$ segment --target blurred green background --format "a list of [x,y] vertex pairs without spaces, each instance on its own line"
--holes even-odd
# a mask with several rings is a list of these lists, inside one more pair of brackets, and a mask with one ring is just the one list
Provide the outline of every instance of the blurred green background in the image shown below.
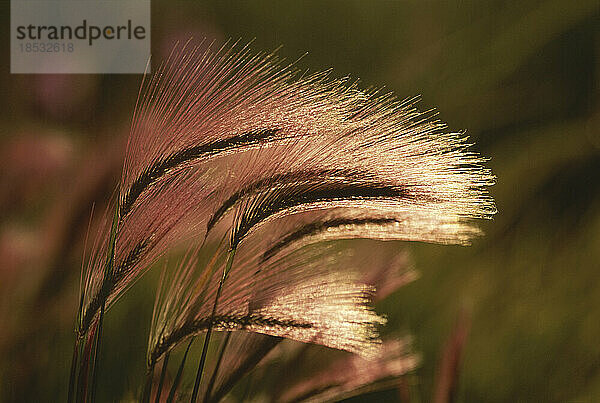
[[[452,130],[466,130],[477,151],[490,158],[489,165],[499,180],[492,190],[499,212],[494,220],[483,224],[486,235],[469,248],[408,244],[421,277],[380,304],[378,311],[389,315],[388,331],[413,334],[415,350],[422,355],[422,364],[410,380],[413,401],[431,401],[441,353],[461,312],[468,312],[471,325],[460,364],[457,402],[549,401],[600,401],[600,93],[600,3],[596,1],[316,1],[152,1],[152,45],[155,66],[177,40],[194,38],[254,40],[255,50],[271,50],[283,44],[280,54],[290,61],[306,54],[297,66],[313,71],[332,68],[333,75],[360,78],[364,86],[386,87],[402,98],[421,94],[420,109],[436,108]],[[1,4],[3,62],[0,66],[0,300],[0,397],[1,401],[53,401],[65,398],[84,238],[92,204],[101,212],[117,184],[122,156],[120,152],[128,128],[141,76],[129,75],[9,75],[9,1]],[[154,271],[144,278],[108,314],[99,393],[102,402],[131,397],[142,381],[145,350],[156,279]],[[374,401],[395,400],[398,395],[389,393],[366,398]]]

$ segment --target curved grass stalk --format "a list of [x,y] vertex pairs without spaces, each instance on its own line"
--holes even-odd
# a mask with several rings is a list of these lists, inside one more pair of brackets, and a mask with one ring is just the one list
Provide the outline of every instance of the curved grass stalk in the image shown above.
[[225,267],[220,281],[217,290],[209,322],[204,341],[204,343],[198,368],[195,381],[191,399],[191,403],[195,403],[197,398],[202,377],[209,343],[217,310],[218,303],[226,280],[232,267],[236,251],[236,247],[232,247],[228,253],[226,266]]
[[215,366],[204,395],[203,401],[206,402],[208,401],[210,397],[221,365],[225,354],[225,352],[230,340],[232,332],[226,332],[225,337],[221,344]]
[[208,396],[207,395],[206,401],[212,403],[219,402],[236,384],[239,381],[246,375],[270,352],[284,339],[277,337],[269,337],[264,339],[257,345],[250,346],[244,345],[241,347],[246,347],[243,351],[247,354],[242,361],[232,368],[228,368],[229,371],[227,376],[222,380],[216,390]]
[[185,364],[189,351],[194,340],[194,338],[191,338],[187,346],[183,357],[178,369],[177,373],[170,390],[166,403],[172,403],[174,399],[181,380],[185,365]]
[[169,359],[170,355],[171,354],[167,353],[164,358],[159,382],[157,389],[155,403],[160,403],[160,398],[165,378],[167,372]]
[[148,403],[150,399],[154,373],[154,365],[151,366],[151,367],[147,369],[146,377],[146,381],[145,381],[141,399],[140,401],[143,403]]

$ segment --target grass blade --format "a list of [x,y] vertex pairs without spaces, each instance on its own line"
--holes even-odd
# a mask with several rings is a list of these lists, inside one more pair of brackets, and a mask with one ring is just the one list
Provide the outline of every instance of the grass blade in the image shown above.
[[145,385],[143,390],[142,397],[141,401],[144,403],[148,403],[150,399],[151,392],[153,380],[154,368],[154,363],[148,370],[147,372]]
[[225,379],[221,385],[212,396],[209,396],[208,402],[217,402],[221,400],[235,385],[241,379],[249,372],[283,339],[279,337],[269,337],[269,339],[265,340],[255,352],[251,355],[233,372]]
[[213,326],[213,320],[216,314],[219,299],[222,292],[223,286],[229,272],[232,266],[235,253],[235,249],[230,249],[226,265],[218,287],[207,332],[205,338],[199,365],[197,372],[193,391],[191,399],[191,403],[195,403],[196,402],[205,362]]
[[93,344],[94,344],[97,327],[97,322],[96,322],[92,329],[88,334],[88,338],[85,345],[82,356],[82,360],[80,366],[78,378],[78,383],[76,401],[79,402],[83,402],[87,399],[88,385],[88,373],[92,350]]
[[90,401],[93,403],[95,400],[95,396],[97,381],[97,376],[98,366],[101,344],[102,330],[103,326],[104,308],[104,303],[101,308],[98,325],[98,329],[96,337],[95,349],[94,350],[93,357],[92,378],[91,376],[92,381]]
[[80,345],[80,338],[76,334],[76,339],[74,345],[71,367],[67,402],[72,403],[74,399],[75,386],[77,377],[76,375],[77,371],[76,371],[78,360]]
[[207,389],[205,393],[204,401],[207,402],[209,398],[215,383],[218,374],[219,368],[222,362],[224,355],[226,349],[231,337],[232,332],[227,332],[221,346],[219,354],[211,377],[208,384]]
[[170,353],[171,352],[167,352],[163,361],[163,364],[161,372],[160,379],[157,390],[156,395],[155,403],[160,403],[160,398],[162,391],[162,389],[167,370]]
[[182,376],[186,360],[191,346],[194,340],[194,337],[189,342],[181,362],[177,373],[172,386],[166,402],[168,403],[172,403],[173,401]]

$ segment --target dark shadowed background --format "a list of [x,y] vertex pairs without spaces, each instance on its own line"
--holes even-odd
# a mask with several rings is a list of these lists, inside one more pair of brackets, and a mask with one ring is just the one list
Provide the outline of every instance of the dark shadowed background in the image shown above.
[[[409,379],[411,401],[430,401],[437,382],[436,370],[457,323],[471,322],[459,365],[456,402],[544,401],[598,401],[600,394],[600,102],[600,6],[597,0],[419,2],[415,1],[251,1],[152,1],[152,62],[159,63],[175,41],[194,38],[254,40],[254,50],[271,50],[281,45],[280,54],[292,62],[306,53],[297,66],[312,71],[332,68],[333,75],[360,78],[364,86],[386,87],[402,98],[421,95],[420,109],[436,108],[452,130],[466,130],[477,151],[490,158],[489,165],[499,180],[492,190],[499,212],[494,220],[483,224],[486,235],[467,248],[416,244],[407,245],[421,277],[379,304],[378,311],[389,315],[388,331],[414,335],[414,349],[422,355],[422,365]],[[118,182],[124,144],[141,77],[134,75],[9,75],[9,1],[1,2],[3,61],[0,65],[0,399],[4,401],[50,401],[65,400],[84,240],[92,205],[102,212]],[[99,395],[100,401],[133,398],[143,378],[145,350],[157,276],[155,270],[143,278],[107,315]],[[402,394],[392,391],[365,397],[362,401],[396,401]]]

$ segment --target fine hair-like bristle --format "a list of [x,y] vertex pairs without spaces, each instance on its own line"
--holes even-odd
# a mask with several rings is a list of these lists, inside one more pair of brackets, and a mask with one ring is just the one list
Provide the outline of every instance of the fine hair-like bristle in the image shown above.
[[480,233],[473,220],[492,217],[496,208],[486,189],[495,180],[479,155],[469,151],[463,134],[451,132],[429,112],[424,114],[415,108],[416,99],[398,100],[391,94],[361,90],[355,81],[329,78],[329,73],[299,74],[292,65],[285,65],[273,54],[253,54],[248,46],[226,44],[216,51],[208,44],[177,46],[154,75],[145,78],[136,106],[120,184],[114,201],[115,217],[107,213],[105,229],[97,237],[83,278],[78,333],[84,336],[98,317],[160,257],[173,248],[191,241],[193,245],[171,279],[163,281],[157,297],[148,347],[148,361],[152,365],[184,339],[205,331],[209,341],[211,331],[249,331],[328,346],[372,357],[382,348],[376,329],[386,321],[367,306],[375,291],[361,276],[342,266],[338,251],[310,246],[323,241],[360,238],[466,244]]
[[[343,274],[335,270],[335,265],[340,263],[339,254],[328,248],[313,250],[301,249],[292,251],[272,262],[264,262],[257,250],[261,248],[260,236],[254,236],[238,252],[238,260],[231,270],[230,277],[223,291],[216,314],[211,317],[210,306],[215,297],[215,282],[221,272],[213,267],[198,267],[198,256],[191,252],[188,259],[176,272],[176,280],[163,285],[167,290],[158,304],[149,344],[149,362],[155,362],[166,352],[188,337],[203,332],[211,326],[216,330],[226,331],[243,330],[319,344],[350,351],[371,357],[377,354],[378,347],[377,328],[386,321],[369,309],[367,305],[374,291],[371,287],[360,283],[359,276],[353,276],[349,267]],[[211,262],[225,263],[223,258],[216,257]],[[215,256],[224,254],[221,248],[215,252]]]
[[296,380],[296,384],[290,386],[283,396],[278,397],[276,401],[285,402],[332,402],[344,400],[363,393],[367,393],[398,386],[402,376],[416,368],[419,361],[418,356],[410,351],[410,346],[408,340],[387,340],[383,344],[384,353],[381,360],[375,361],[370,361],[354,356],[340,358],[329,365],[325,370],[312,374],[306,379]]
[[[145,81],[135,112],[118,199],[119,216],[115,248],[115,262],[122,265],[143,242],[145,247],[136,260],[129,262],[127,274],[113,284],[108,294],[100,297],[109,304],[157,258],[176,244],[192,236],[205,234],[232,208],[243,205],[232,241],[238,243],[252,227],[269,216],[255,213],[267,203],[273,213],[298,212],[304,207],[329,210],[350,206],[355,209],[379,209],[380,217],[405,221],[405,216],[422,217],[427,226],[417,226],[413,217],[410,232],[405,229],[405,239],[463,243],[477,233],[467,219],[488,216],[495,210],[484,189],[494,179],[481,165],[482,159],[468,152],[460,135],[443,133],[444,125],[417,111],[411,101],[396,101],[393,96],[358,90],[356,83],[330,79],[327,73],[298,76],[291,66],[283,67],[274,55],[252,55],[248,47],[225,46],[213,53],[212,48],[187,44],[175,49],[155,74]],[[88,287],[85,291],[85,316],[93,318],[95,305],[89,304],[101,290],[103,252],[94,254],[88,269]]]

